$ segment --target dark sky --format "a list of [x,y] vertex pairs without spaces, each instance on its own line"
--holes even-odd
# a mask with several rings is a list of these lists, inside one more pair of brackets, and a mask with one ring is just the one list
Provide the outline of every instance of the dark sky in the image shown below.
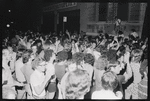
[[[32,8],[34,5],[33,0],[0,0],[0,7],[3,7],[0,9],[2,13],[0,13],[0,17],[3,19],[3,25],[6,25],[4,24],[9,23],[13,21],[14,22],[19,25],[22,24],[22,25],[26,22],[27,18],[29,18],[31,11],[32,13]],[[11,10],[11,12],[8,12],[8,10]]]
[[[24,27],[26,29],[27,27],[31,27],[33,22],[36,20],[36,17],[39,17],[40,13],[41,14],[43,13],[39,11],[42,10],[43,5],[48,4],[53,4],[58,2],[51,2],[51,0],[0,0],[0,22],[3,27],[6,27],[6,23],[7,24],[13,21],[15,25],[19,27],[19,28]],[[12,12],[8,12],[9,8],[11,11]]]

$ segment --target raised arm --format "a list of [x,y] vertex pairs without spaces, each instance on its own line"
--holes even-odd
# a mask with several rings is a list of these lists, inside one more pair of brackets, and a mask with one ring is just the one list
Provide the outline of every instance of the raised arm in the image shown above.
[[129,60],[130,53],[129,52],[125,54],[125,59],[124,60],[127,64],[126,72],[124,74],[126,83],[132,76],[132,69],[130,65]]

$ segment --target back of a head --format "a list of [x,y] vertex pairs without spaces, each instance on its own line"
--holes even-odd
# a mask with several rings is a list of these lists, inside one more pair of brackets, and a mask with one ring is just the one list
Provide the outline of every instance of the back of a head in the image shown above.
[[131,29],[132,32],[136,32],[136,30],[135,29]]
[[131,62],[135,62],[136,63],[140,62],[143,52],[142,49],[134,49],[133,51],[132,49],[131,56]]
[[57,57],[56,58],[58,62],[60,62],[64,61],[68,59],[68,55],[66,51],[61,51],[57,53]]
[[66,99],[77,99],[84,96],[88,91],[89,91],[91,82],[90,79],[89,75],[88,75],[87,71],[79,69],[76,70],[72,72],[71,71],[67,78],[66,85]]
[[78,65],[82,64],[81,63],[84,59],[84,53],[80,52],[75,52],[77,53],[73,54],[72,58],[76,63]]
[[93,66],[93,65],[95,61],[94,56],[92,54],[88,53],[86,55],[85,53],[84,59],[85,63],[87,63]]
[[46,40],[44,43],[44,45],[49,46],[52,44],[49,40]]
[[123,45],[119,47],[117,51],[117,59],[124,55],[126,51],[125,45],[124,47]]
[[44,58],[46,62],[48,62],[52,56],[53,50],[47,50],[49,49],[45,50],[44,51]]
[[117,61],[117,59],[116,50],[110,50],[107,52],[107,56],[109,63],[113,63]]
[[121,31],[119,31],[118,34],[121,35],[124,33]]
[[112,91],[116,88],[118,84],[118,80],[117,76],[114,72],[110,71],[108,71],[104,73],[101,79],[103,89],[107,90],[111,90]]
[[105,34],[105,38],[108,39],[109,37],[109,36],[106,32]]
[[106,47],[102,45],[100,45],[100,46],[96,48],[96,52],[97,51],[101,53],[101,55],[106,55],[107,51],[108,51]]

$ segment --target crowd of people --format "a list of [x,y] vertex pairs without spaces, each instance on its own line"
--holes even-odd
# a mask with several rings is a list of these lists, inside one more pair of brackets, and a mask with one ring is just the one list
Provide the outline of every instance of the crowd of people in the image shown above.
[[131,30],[134,31],[128,35],[130,36],[125,37],[123,32],[119,30],[118,35],[113,35],[101,32],[98,36],[88,36],[84,33],[71,33],[67,31],[63,34],[43,34],[43,33],[27,31],[28,32],[14,32],[12,36],[7,36],[3,39],[2,58],[2,98],[5,99],[147,99],[148,92],[148,60],[147,56],[148,50],[148,38],[143,40],[139,37],[135,30]]

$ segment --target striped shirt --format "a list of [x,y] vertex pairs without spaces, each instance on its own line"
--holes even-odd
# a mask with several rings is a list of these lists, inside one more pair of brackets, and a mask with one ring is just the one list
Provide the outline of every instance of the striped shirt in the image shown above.
[[138,99],[147,99],[147,93],[148,89],[147,84],[148,82],[146,78],[143,78],[139,84],[138,85]]

